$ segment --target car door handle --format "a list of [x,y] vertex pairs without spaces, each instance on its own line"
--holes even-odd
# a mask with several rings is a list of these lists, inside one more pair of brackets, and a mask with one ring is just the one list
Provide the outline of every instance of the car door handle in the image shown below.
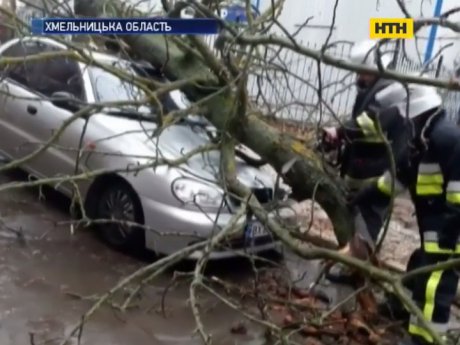
[[37,112],[37,108],[35,106],[29,105],[28,104],[27,109],[28,113],[32,115],[35,115]]

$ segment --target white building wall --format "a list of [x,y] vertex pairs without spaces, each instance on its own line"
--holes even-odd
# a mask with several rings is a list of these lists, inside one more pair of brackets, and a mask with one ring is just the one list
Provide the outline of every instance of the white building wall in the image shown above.
[[[397,0],[338,0],[334,30],[331,37],[331,41],[343,40],[352,42],[367,39],[369,35],[369,19],[373,17],[402,17],[403,15],[397,4]],[[311,17],[306,28],[302,29],[297,36],[300,41],[320,44],[324,42],[329,33],[329,29],[332,22],[333,11],[336,0],[286,0],[280,19],[281,24],[291,33],[297,31],[300,25]],[[434,46],[433,55],[442,47],[449,43],[453,45],[443,51],[443,64],[447,67],[451,67],[456,60],[460,60],[460,34],[456,34],[447,29],[439,27],[437,31],[437,39]],[[407,52],[415,61],[420,58],[423,62],[427,40],[429,33],[429,28],[421,30],[417,39],[407,40]],[[405,0],[406,6],[413,17],[423,16],[428,17],[433,16],[436,0]],[[148,12],[155,12],[162,9],[161,0],[126,0],[131,3],[137,5],[139,9]],[[458,6],[460,0],[443,0],[442,12]],[[265,10],[272,4],[272,0],[252,0],[253,4],[259,3],[261,12]],[[452,20],[460,22],[460,13],[453,15]],[[72,6],[74,0],[59,0],[68,4]],[[20,7],[22,0],[17,0]],[[44,0],[32,0],[36,2]]]
[[[369,19],[373,17],[404,17],[395,0],[339,0],[336,13],[335,26],[331,40],[357,41],[369,38]],[[289,32],[293,32],[298,29],[299,25],[306,21],[308,17],[314,17],[308,22],[309,26],[302,30],[297,36],[299,40],[312,42],[323,43],[328,34],[333,15],[333,11],[336,0],[286,0],[284,8],[279,21],[286,27]],[[433,52],[433,57],[439,49],[447,44],[454,44],[443,51],[445,67],[451,67],[456,59],[460,59],[460,34],[456,34],[449,30],[438,26],[437,37]],[[407,40],[407,52],[411,58],[423,60],[430,28],[420,30],[418,34],[418,39]],[[406,0],[405,2],[408,10],[413,17],[433,17],[436,0],[423,1],[419,0]],[[459,0],[443,0],[442,12],[458,6]],[[267,9],[271,5],[271,0],[261,0],[261,10]],[[450,18],[456,22],[460,22],[460,12]]]

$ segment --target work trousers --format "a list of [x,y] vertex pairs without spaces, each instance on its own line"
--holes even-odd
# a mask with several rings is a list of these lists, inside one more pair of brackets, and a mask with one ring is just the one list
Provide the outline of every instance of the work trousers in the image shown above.
[[[438,333],[442,334],[446,332],[450,316],[450,312],[451,306],[455,298],[459,279],[458,273],[452,269],[442,271],[438,271],[417,275],[405,284],[412,296],[412,298],[421,310],[425,319]],[[448,254],[446,250],[439,250],[445,253],[436,253],[428,252],[423,248],[419,248],[412,253],[407,268],[408,272],[421,267],[436,264],[454,258],[460,257],[460,254],[453,252]],[[432,337],[415,316],[411,315],[408,327],[408,331],[416,344],[430,344],[434,342]]]
[[[355,235],[361,240],[366,242],[370,249],[373,251],[381,233],[383,226],[389,207],[389,203],[385,201],[386,202],[378,202],[366,203],[355,205],[354,214],[355,212],[354,223]],[[349,198],[353,199],[360,190],[377,182],[378,176],[360,180],[345,176],[345,181],[349,190]]]
[[[354,219],[354,244],[364,241],[367,245],[369,250],[373,252],[383,225],[388,209],[388,202],[373,202],[356,205],[353,210],[355,214]],[[348,198],[351,200],[363,189],[372,185],[376,184],[378,179],[384,172],[384,167],[381,162],[377,162],[372,159],[364,159],[351,156],[348,156],[341,172],[348,189]],[[366,259],[366,257],[362,257],[361,259]],[[363,255],[368,257],[369,253],[367,255]]]

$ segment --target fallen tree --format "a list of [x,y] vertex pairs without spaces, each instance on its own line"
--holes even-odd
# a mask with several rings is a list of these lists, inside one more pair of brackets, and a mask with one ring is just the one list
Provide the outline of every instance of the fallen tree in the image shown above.
[[[185,84],[181,89],[192,102],[202,100],[202,114],[220,131],[228,134],[253,150],[277,170],[292,188],[294,198],[298,201],[313,199],[324,209],[332,223],[339,246],[344,245],[353,231],[351,216],[347,207],[343,185],[334,176],[328,172],[321,157],[310,147],[293,136],[280,131],[268,123],[263,117],[261,111],[248,104],[245,83],[247,77],[245,68],[251,63],[251,57],[245,56],[239,60],[227,56],[226,63],[217,57],[199,37],[177,37],[154,35],[125,35],[117,38],[128,46],[130,55],[145,60],[162,69],[167,78],[172,81],[192,79],[199,82]],[[410,75],[402,75],[396,72],[352,64],[327,54],[325,49],[317,50],[308,49],[296,43],[292,37],[282,38],[272,35],[238,34],[223,22],[225,30],[221,38],[232,44],[238,43],[245,48],[271,44],[295,51],[322,62],[353,71],[363,71],[375,73],[404,82],[422,83],[447,88],[460,89],[459,83]],[[103,0],[76,0],[75,5],[76,16],[87,17],[120,17],[144,16],[133,7],[119,0],[107,2]],[[193,6],[201,16],[214,16],[206,6],[194,1],[176,2],[174,9],[164,0],[162,4],[171,17],[177,17],[179,12],[187,6]],[[282,6],[274,2],[274,8],[261,15],[260,22],[268,18],[274,19],[276,13]],[[427,25],[433,24],[433,20],[424,18],[416,21],[415,31]],[[442,19],[439,24],[455,31],[459,28]],[[318,97],[321,104],[321,86],[319,86]],[[451,11],[443,17],[445,19],[456,11]],[[328,45],[328,39],[324,46]]]
[[[196,101],[216,92],[204,104],[204,115],[219,131],[226,132],[250,148],[267,161],[280,173],[288,163],[295,161],[291,168],[281,176],[292,187],[293,197],[299,201],[312,198],[320,204],[332,221],[339,244],[344,245],[352,232],[352,222],[346,203],[344,191],[340,183],[324,170],[320,157],[302,142],[285,133],[281,132],[268,124],[262,117],[260,111],[244,106],[237,85],[238,79],[224,75],[230,72],[213,55],[204,63],[203,55],[183,48],[174,40],[167,37],[154,35],[127,35],[122,38],[136,56],[161,68],[168,79],[174,81],[200,77],[200,84],[186,85],[181,89],[191,101]],[[129,16],[129,10],[121,1],[112,1],[106,6],[104,1],[77,0],[75,4],[76,15],[90,17],[112,17]],[[234,112],[241,112],[241,108],[246,113],[232,116]],[[240,105],[236,110],[234,105]],[[200,47],[205,51],[206,47]]]
[[[255,108],[248,100],[246,89],[247,67],[251,62],[251,55],[227,56],[220,60],[200,39],[193,37],[169,37],[150,35],[137,36],[128,35],[118,38],[129,48],[129,55],[148,61],[162,70],[168,79],[175,82],[181,81],[180,88],[192,102],[200,103],[202,114],[223,134],[222,147],[225,182],[230,189],[244,198],[245,203],[258,218],[263,220],[282,241],[292,245],[293,252],[307,259],[325,258],[345,263],[367,273],[371,278],[397,293],[411,311],[423,322],[421,313],[402,288],[402,279],[362,261],[346,257],[332,250],[310,247],[303,241],[296,240],[275,221],[266,219],[267,213],[236,179],[234,165],[235,159],[234,144],[238,141],[252,149],[275,168],[292,188],[294,197],[299,201],[311,198],[321,205],[331,220],[340,246],[346,243],[352,231],[351,217],[347,208],[343,186],[327,169],[319,155],[302,141],[278,130],[264,119],[262,110]],[[321,51],[313,52],[303,48],[288,40],[270,36],[231,35],[224,40],[231,40],[250,48],[257,45],[272,44],[302,52],[320,62],[324,61],[351,70],[361,68],[326,55]],[[81,16],[92,17],[108,17],[139,16],[137,12],[120,1],[100,1],[80,0],[75,3],[76,13]],[[81,325],[109,297],[132,281],[144,277],[140,285],[144,286],[175,260],[185,257],[189,249],[173,255],[167,260],[153,265],[121,282],[100,299],[82,320]],[[207,336],[200,326],[197,303],[194,298],[196,287],[203,285],[202,270],[207,260],[205,256],[196,266],[190,294],[193,311],[202,337],[206,340]],[[419,82],[440,86],[450,86],[447,82],[440,80],[428,81],[418,77],[397,75],[401,80]],[[217,236],[201,246],[208,253],[221,237]],[[395,77],[393,72],[372,70],[371,73],[380,73]],[[162,119],[164,125],[174,120],[169,114]],[[452,260],[444,265],[457,266],[459,262]],[[436,268],[419,269],[419,274]],[[173,15],[177,13],[178,7],[169,11]],[[321,100],[321,86],[318,94]],[[440,344],[439,337],[433,336]],[[179,7],[188,3],[178,3]],[[161,263],[166,266],[159,269]],[[427,330],[432,331],[427,323]]]

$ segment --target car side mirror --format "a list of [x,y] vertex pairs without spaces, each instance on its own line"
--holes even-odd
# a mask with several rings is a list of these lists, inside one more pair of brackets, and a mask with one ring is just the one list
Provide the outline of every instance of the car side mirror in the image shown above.
[[72,94],[68,92],[62,91],[58,91],[60,92],[54,92],[51,97],[51,100],[52,104],[60,108],[62,108],[73,112],[76,111],[80,110],[80,106],[76,97]]

